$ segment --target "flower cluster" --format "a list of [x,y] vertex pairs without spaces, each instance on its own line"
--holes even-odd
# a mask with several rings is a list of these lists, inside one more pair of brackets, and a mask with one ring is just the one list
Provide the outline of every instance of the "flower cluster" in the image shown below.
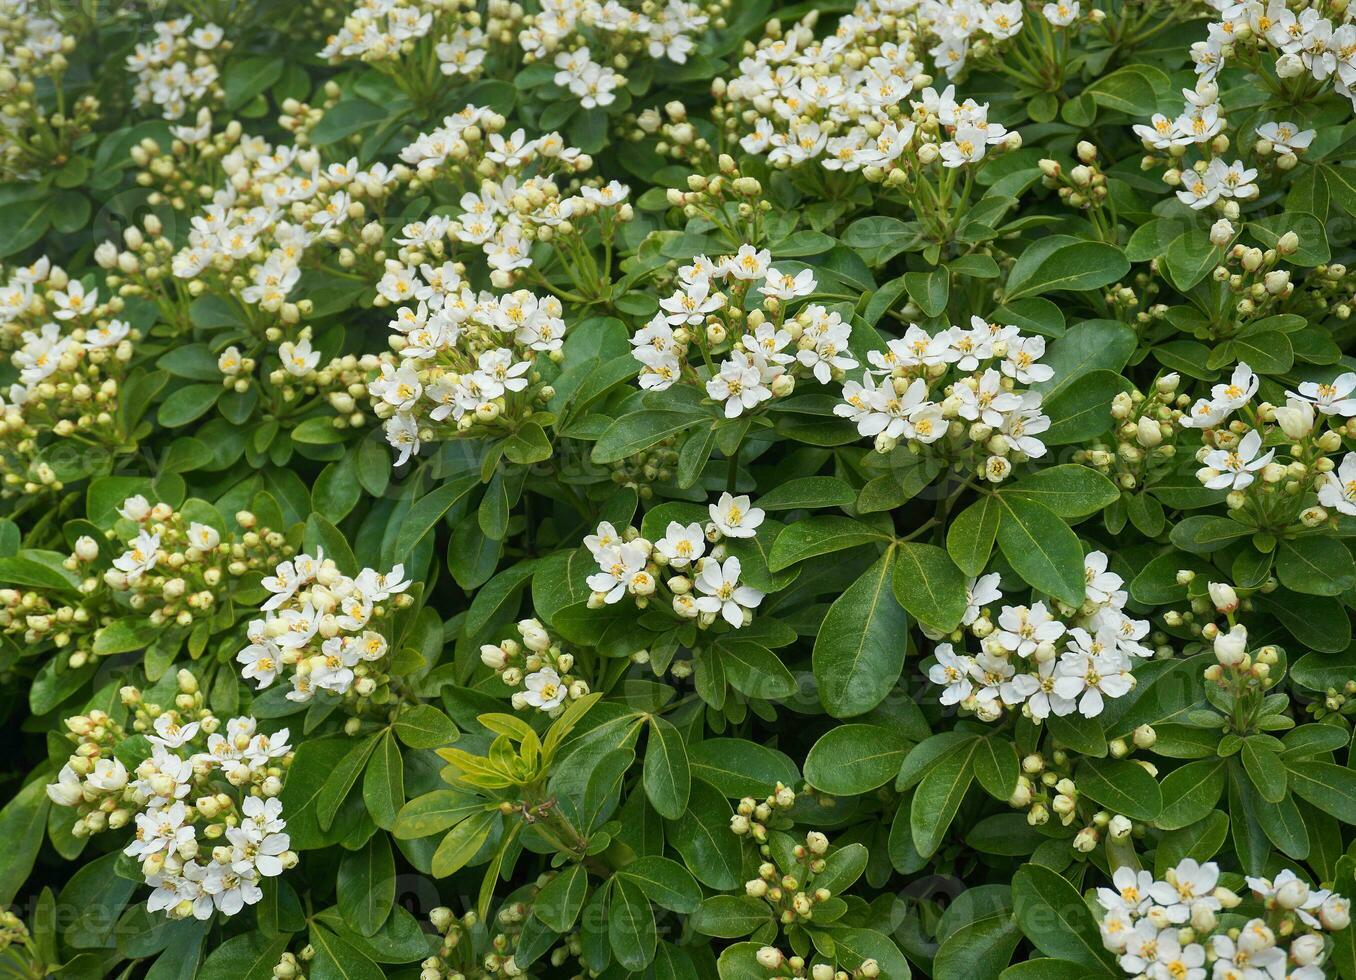
[[[586,537],[584,543],[598,564],[598,571],[588,577],[591,607],[614,604],[628,594],[644,609],[655,594],[671,596],[672,611],[681,619],[695,620],[705,629],[721,618],[736,630],[748,624],[765,593],[740,582],[742,567],[739,557],[724,554],[722,540],[753,538],[766,515],[746,495],[734,496],[725,491],[716,503],[708,505],[710,520],[707,524],[670,522],[663,537],[651,543],[631,527],[621,534],[607,521],[599,524],[595,533]],[[666,581],[660,577],[664,567],[673,573]]]
[[1107,700],[1118,698],[1132,690],[1135,680],[1130,669],[1136,658],[1152,656],[1153,650],[1141,642],[1149,633],[1149,621],[1133,619],[1123,611],[1128,598],[1120,576],[1108,570],[1107,555],[1091,551],[1084,559],[1086,583],[1084,604],[1061,619],[1042,601],[1029,606],[1002,606],[995,624],[986,607],[1001,600],[997,572],[983,576],[971,583],[963,624],[982,642],[978,656],[957,653],[952,643],[940,643],[935,650],[936,664],[929,669],[929,679],[943,688],[940,700],[943,705],[957,705],[986,721],[998,720],[1006,709],[1018,710],[1035,721],[1076,712],[1089,719],[1102,714]]
[[1184,416],[1177,392],[1181,382],[1180,374],[1170,373],[1157,378],[1147,394],[1137,389],[1120,392],[1112,399],[1113,441],[1109,444],[1099,441],[1076,451],[1074,460],[1104,472],[1121,489],[1131,491],[1144,487],[1167,475],[1175,467],[1177,458],[1176,434],[1181,431]]
[[[889,454],[902,439],[916,452],[929,451],[959,465],[968,465],[984,479],[998,484],[1011,474],[1014,463],[1043,457],[1047,449],[1038,436],[1049,428],[1050,419],[1041,413],[1042,395],[1029,387],[1053,379],[1053,369],[1039,363],[1046,350],[1043,336],[1023,336],[1017,327],[990,323],[976,316],[969,327],[954,326],[933,335],[911,323],[902,338],[890,339],[885,350],[868,353],[869,365],[861,381],[849,380],[843,387],[843,401],[834,412],[854,422],[862,436],[874,437],[876,452]],[[941,391],[941,401],[931,397]]]
[[104,546],[90,535],[78,538],[65,567],[74,572],[101,572],[98,578],[85,578],[81,590],[86,596],[97,597],[101,584],[122,598],[153,627],[191,627],[201,616],[209,617],[234,594],[243,575],[270,567],[291,551],[282,532],[259,526],[253,513],[244,510],[234,516],[242,531],[239,535],[228,532],[216,511],[194,508],[201,521],[163,502],[152,505],[142,494],[127,498],[117,510],[123,520],[106,538],[111,546],[123,531],[123,551],[109,560]]
[[[859,364],[847,349],[852,326],[837,313],[817,304],[806,305],[793,317],[787,316],[786,303],[813,293],[817,284],[811,269],[783,273],[773,266],[770,251],[745,244],[734,254],[714,261],[700,254],[679,270],[679,290],[659,301],[660,311],[632,337],[633,355],[641,364],[640,387],[661,392],[681,379],[700,381],[696,367],[690,362],[689,349],[693,343],[710,369],[704,385],[707,396],[722,405],[726,418],[736,418],[755,409],[768,400],[791,394],[797,376],[810,377],[825,385]],[[757,284],[764,306],[744,316],[745,296]],[[717,366],[711,361],[718,348],[724,348],[728,356]]]
[[450,263],[407,268],[392,259],[377,291],[389,304],[402,303],[391,322],[390,346],[399,355],[399,364],[382,363],[380,376],[369,383],[368,390],[378,417],[385,419],[384,430],[402,465],[427,442],[474,430],[513,431],[553,394],[535,367],[538,356],[558,356],[566,330],[561,302],[552,296],[540,297],[524,289],[500,296],[474,291],[462,277],[464,267]]
[[479,78],[485,71],[487,58],[507,49],[507,40],[519,31],[523,13],[517,4],[489,3],[487,12],[474,0],[438,0],[363,0],[349,12],[338,32],[329,35],[319,55],[334,64],[360,60],[382,72],[412,98],[428,104],[442,99],[459,84]]
[[[1356,460],[1348,453],[1338,465],[1330,455],[1341,448],[1343,436],[1350,434],[1356,413],[1356,372],[1345,372],[1326,382],[1306,381],[1286,393],[1286,405],[1252,404],[1261,382],[1246,362],[1238,363],[1228,381],[1214,385],[1209,398],[1198,399],[1181,421],[1183,425],[1203,430],[1197,477],[1206,488],[1229,491],[1228,504],[1235,511],[1264,509],[1279,514],[1282,505],[1291,518],[1310,528],[1329,521],[1328,507],[1340,514],[1354,515]],[[1310,492],[1317,492],[1317,506],[1305,506]],[[1287,455],[1288,463],[1277,458],[1278,445]],[[1279,502],[1268,499],[1279,492]]]
[[610,106],[616,99],[615,91],[628,83],[628,77],[615,70],[619,56],[643,52],[652,59],[684,64],[696,48],[696,40],[711,20],[698,4],[685,0],[667,0],[635,11],[615,2],[549,0],[541,5],[541,11],[527,19],[527,26],[518,33],[518,42],[531,61],[553,56],[555,85],[569,92],[585,109]]
[[[988,119],[988,106],[969,99],[958,103],[953,86],[941,92],[926,87],[931,80],[912,44],[912,17],[894,17],[886,4],[863,0],[832,36],[821,40],[813,37],[814,14],[783,33],[769,33],[740,65],[740,74],[722,88],[729,118],[741,120],[748,130],[739,143],[746,152],[765,155],[774,166],[784,167],[815,159],[831,171],[862,171],[868,179],[885,180],[893,187],[915,178],[933,163],[950,170],[983,161],[990,148],[1012,150],[1020,146],[1020,137]],[[941,44],[937,61],[952,70],[964,59],[953,38]],[[1014,4],[989,5],[995,29]],[[971,17],[938,17],[937,24],[980,24],[979,15]],[[842,67],[826,74],[819,70],[827,62]],[[918,100],[908,98],[921,88]]]
[[1237,2],[1230,0],[1207,0],[1220,17],[1208,25],[1207,39],[1193,43],[1190,53],[1197,74],[1202,80],[1213,81],[1231,60],[1253,67],[1265,56],[1278,85],[1311,99],[1327,86],[1356,103],[1356,26],[1350,22],[1350,12],[1343,7],[1341,20],[1337,23],[1324,14],[1326,5],[1308,0],[1292,5],[1276,0]]
[[153,26],[154,38],[138,44],[126,62],[127,70],[137,76],[132,98],[135,106],[155,105],[167,120],[177,120],[198,107],[221,98],[220,67],[221,55],[231,47],[222,28],[212,22],[193,28],[193,17],[186,16],[173,20],[156,22]]
[[1112,887],[1098,887],[1096,897],[1103,911],[1099,929],[1105,948],[1115,954],[1126,975],[1204,980],[1209,974],[1216,978],[1286,977],[1290,980],[1323,980],[1326,974],[1320,967],[1328,953],[1322,931],[1345,928],[1349,922],[1349,900],[1328,890],[1313,889],[1290,870],[1281,871],[1274,879],[1247,877],[1247,885],[1266,912],[1235,927],[1222,926],[1218,913],[1240,907],[1240,897],[1220,885],[1219,865],[1187,858],[1166,872],[1161,881],[1149,872],[1122,866],[1113,873]]
[[390,638],[380,630],[389,609],[381,603],[399,604],[411,581],[403,578],[403,566],[398,564],[386,575],[365,567],[354,578],[346,575],[318,549],[316,556],[301,554],[281,563],[261,583],[270,595],[259,608],[267,615],[249,622],[247,629],[249,644],[237,654],[242,676],[264,690],[289,668],[291,687],[284,697],[294,702],[309,702],[319,690],[354,701],[365,698],[379,704],[389,693],[389,677],[381,668],[389,662]]
[[215,910],[229,916],[262,899],[261,879],[278,875],[295,864],[278,796],[291,755],[287,728],[270,734],[259,731],[255,718],[244,716],[226,720],[222,734],[220,719],[204,708],[195,676],[180,670],[174,709],[144,702],[141,691],[130,687],[122,690],[123,703],[136,709],[136,728],[145,730],[149,751],[130,772],[120,758],[103,752],[122,738],[122,729],[102,712],[68,719],[67,726],[78,747],[46,792],[56,805],[80,809],[77,836],[134,823],[135,835],[122,851],[140,862],[142,873],[154,890],[147,902],[148,910],[179,918],[209,919]]
[[[445,240],[480,249],[491,271],[494,284],[502,288],[518,280],[533,263],[530,253],[533,242],[574,236],[596,222],[605,241],[610,239],[615,223],[631,219],[627,186],[614,180],[605,186],[581,185],[576,194],[565,194],[560,182],[590,169],[592,158],[566,143],[555,131],[530,139],[523,128],[504,134],[505,119],[487,109],[470,106],[444,119],[441,127],[421,135],[401,151],[401,158],[413,167],[422,182],[451,179],[463,190],[458,200],[460,211],[451,218],[435,217],[407,226],[396,243],[439,256]],[[467,181],[473,171],[484,179]]]
[[222,287],[247,304],[281,316],[285,323],[297,323],[299,310],[289,299],[301,278],[304,262],[312,245],[321,244],[340,252],[340,266],[351,266],[381,242],[384,233],[377,219],[398,173],[380,162],[364,169],[354,160],[325,164],[315,149],[273,144],[248,136],[219,162],[228,179],[202,211],[191,218],[186,245],[172,257],[172,271],[197,296],[212,287]]
[[511,699],[514,709],[533,708],[553,716],[559,714],[568,701],[582,698],[590,692],[588,682],[572,674],[575,664],[575,655],[562,649],[560,642],[554,640],[538,619],[524,619],[515,624],[521,640],[506,639],[497,644],[483,644],[480,650],[481,661],[495,672],[501,681],[514,692]]
[[[1,492],[6,496],[61,489],[65,478],[85,476],[113,453],[129,451],[129,435],[118,411],[120,391],[140,333],[116,315],[124,306],[118,297],[100,303],[98,289],[89,289],[44,258],[14,274],[0,294],[0,338],[16,347],[9,356],[18,378],[0,396],[0,456],[6,464]],[[49,460],[46,452],[52,440],[74,438],[93,447],[85,452],[86,460],[69,462],[59,471]]]
[[44,170],[64,163],[77,139],[91,132],[101,104],[94,94],[81,95],[66,106],[51,106],[35,95],[44,87],[63,88],[70,55],[78,49],[80,38],[64,30],[62,24],[39,12],[38,6],[13,2],[6,4],[0,19],[0,174],[7,180],[35,181],[43,175]]

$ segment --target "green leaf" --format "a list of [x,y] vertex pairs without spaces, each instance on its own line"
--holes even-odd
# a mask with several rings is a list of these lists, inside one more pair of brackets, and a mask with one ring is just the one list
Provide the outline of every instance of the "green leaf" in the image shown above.
[[1018,493],[1043,505],[1061,518],[1078,518],[1097,513],[1120,497],[1120,492],[1110,480],[1097,471],[1083,465],[1071,463],[1049,467],[1003,487],[1002,494]]
[[889,554],[878,560],[832,603],[816,636],[812,658],[812,665],[821,701],[832,716],[842,718],[862,714],[878,705],[894,687],[902,672],[906,647],[904,640],[908,626],[908,617],[897,601],[891,587],[895,576]]
[[393,731],[406,746],[418,749],[435,749],[451,743],[457,736],[457,728],[448,716],[432,705],[425,703],[408,707],[397,716],[393,724]]
[[659,716],[650,716],[650,734],[643,763],[643,784],[647,796],[657,812],[666,819],[678,819],[686,809],[691,786],[691,775],[687,753],[682,736],[672,724]]
[[248,932],[225,941],[211,952],[203,963],[197,976],[199,980],[273,980],[273,970],[291,941],[291,937],[286,935],[270,937],[258,932]]
[[895,729],[875,725],[854,723],[836,726],[820,737],[810,749],[805,762],[805,778],[813,786],[836,796],[852,796],[867,792],[892,780],[908,752],[909,742]]
[[1003,909],[998,912],[984,916],[967,923],[945,938],[938,949],[933,965],[934,977],[995,977],[1008,963],[1021,937],[1021,933],[1010,909]]
[[476,855],[489,837],[499,817],[498,812],[482,810],[456,824],[442,840],[433,855],[431,863],[431,872],[435,878],[447,877],[468,864]]
[[642,970],[654,959],[657,937],[654,916],[648,900],[637,884],[625,878],[614,878],[608,914],[608,937],[617,960],[624,968],[633,972]]
[[334,822],[336,815],[358,779],[378,740],[376,734],[359,739],[330,770],[320,777],[321,786],[315,802],[315,810],[319,825],[323,829],[328,830]]
[[1050,427],[1039,437],[1048,447],[1081,443],[1102,435],[1110,428],[1112,420],[1111,409],[1115,396],[1129,388],[1129,382],[1120,374],[1098,369],[1081,377],[1076,384],[1062,389],[1044,400],[1042,410],[1051,420]]
[[1282,584],[1293,591],[1312,595],[1337,596],[1356,587],[1356,563],[1346,545],[1338,538],[1326,535],[1312,535],[1299,538],[1282,540],[1277,550],[1276,571]]
[[927,317],[936,317],[945,312],[950,294],[950,277],[946,268],[936,268],[928,271],[905,273],[903,277],[905,288],[909,296]]
[[1162,809],[1155,821],[1156,825],[1165,830],[1175,830],[1197,823],[1213,810],[1225,788],[1226,772],[1224,760],[1217,757],[1190,762],[1174,770],[1165,777],[1161,785]]
[[43,842],[50,802],[45,789],[46,780],[40,776],[31,780],[15,793],[0,812],[0,837],[5,843],[6,854],[0,865],[0,904],[7,905],[15,899],[30,873]]
[[757,642],[734,636],[725,636],[718,641],[713,652],[721,658],[722,669],[731,687],[748,697],[766,700],[778,700],[792,696],[797,688],[795,678],[777,655]]
[[1261,797],[1269,803],[1280,803],[1287,795],[1287,771],[1278,752],[1268,744],[1269,739],[1265,736],[1251,736],[1244,739],[1240,754],[1246,774]]
[[973,760],[976,748],[982,740],[973,740],[963,749],[943,756],[921,781],[913,798],[910,814],[910,824],[913,842],[919,855],[929,857],[938,849],[958,811],[974,775]]
[[373,936],[385,922],[394,906],[396,891],[395,866],[389,839],[385,834],[375,834],[357,851],[345,855],[339,866],[336,885],[338,907],[345,921],[363,936]]
[[1003,509],[997,536],[1001,551],[1018,575],[1034,588],[1076,607],[1081,606],[1084,599],[1083,549],[1077,537],[1065,522],[1047,507],[1035,501],[1021,496],[1003,495],[1000,502]]
[[1151,821],[1158,817],[1163,807],[1163,799],[1158,784],[1150,773],[1136,762],[1124,759],[1086,759],[1077,771],[1077,783],[1080,793],[1110,809],[1134,820]]
[[533,903],[533,914],[554,931],[565,934],[572,928],[584,904],[588,887],[588,876],[583,866],[575,864],[556,875],[541,889]]
[[775,572],[811,557],[827,554],[876,541],[890,541],[889,537],[876,528],[851,518],[833,515],[824,515],[807,518],[784,527],[773,542],[768,561],[769,570]]
[[1356,771],[1328,762],[1307,760],[1289,762],[1289,783],[1295,794],[1322,811],[1347,824],[1356,824]]
[[848,484],[834,477],[805,477],[790,480],[775,487],[758,497],[757,506],[767,512],[787,510],[850,506],[856,500],[856,493]]
[[600,464],[616,462],[637,454],[692,427],[707,416],[688,412],[664,410],[643,410],[618,418],[604,431],[595,444],[591,454],[593,461]]
[[1098,289],[1121,279],[1130,270],[1130,264],[1120,249],[1105,243],[1075,240],[1066,236],[1056,236],[1057,244],[1053,249],[1040,249],[1030,246],[1019,255],[1009,275],[1004,297],[1005,302],[1059,290],[1082,291]]
[[1015,792],[1019,774],[1019,763],[1015,745],[1003,737],[987,736],[978,740],[974,753],[974,775],[982,787],[994,798],[1006,802]]
[[762,926],[772,923],[771,909],[766,901],[746,895],[716,895],[702,901],[689,920],[690,927],[702,935],[728,939],[738,938],[749,935]]
[[1150,79],[1156,76],[1162,80],[1161,85],[1166,88],[1169,83],[1167,77],[1159,70],[1151,66],[1131,64],[1098,78],[1084,89],[1084,93],[1091,96],[1099,106],[1123,112],[1134,117],[1147,117],[1157,112],[1158,102],[1154,83]]
[[968,576],[973,578],[983,574],[988,564],[998,530],[1002,509],[996,497],[991,494],[985,494],[955,517],[947,531],[946,544],[947,550],[957,567]]
[[739,839],[730,833],[729,824],[733,813],[727,801],[715,788],[696,780],[692,786],[687,812],[679,821],[666,821],[666,837],[684,861],[687,868],[699,881],[716,890],[731,890],[741,885],[745,879],[741,877],[742,859]]
[[534,421],[529,421],[503,441],[504,455],[512,462],[521,465],[529,465],[547,460],[551,457],[553,451],[551,442],[541,425]]
[[1116,969],[1115,957],[1103,947],[1096,922],[1082,897],[1069,882],[1053,870],[1034,864],[1024,864],[1014,875],[1012,881],[1015,917],[1022,931],[1037,949],[1048,956],[1073,961],[1100,973]]
[[1207,554],[1220,550],[1236,540],[1252,533],[1250,528],[1229,518],[1212,515],[1195,515],[1184,519],[1175,525],[1170,533],[1171,542],[1182,550],[1198,554]]
[[711,738],[687,747],[693,776],[710,784],[727,797],[737,798],[747,796],[765,797],[773,792],[778,782],[789,787],[800,780],[800,773],[794,761],[782,752],[746,739],[730,738]]
[[363,798],[369,813],[378,826],[388,830],[393,827],[398,812],[405,802],[403,764],[400,750],[394,735],[388,732],[380,738],[368,762],[363,779]]
[[171,428],[185,425],[201,417],[214,405],[224,389],[220,383],[215,384],[191,384],[178,389],[169,395],[158,410],[157,419],[160,425]]
[[392,835],[399,840],[411,840],[438,834],[469,816],[484,809],[486,804],[479,797],[456,790],[440,789],[417,797],[407,802],[399,811],[392,829]]
[[965,576],[952,560],[946,551],[938,546],[916,542],[902,542],[896,545],[892,579],[893,593],[899,604],[919,621],[939,632],[949,632],[958,626],[967,606],[967,586]]
[[409,555],[420,541],[442,518],[448,511],[478,484],[478,478],[474,474],[461,476],[440,486],[414,502],[405,515],[397,533],[394,551],[396,555]]
[[349,941],[323,927],[313,924],[309,931],[311,943],[316,952],[307,973],[310,980],[384,980],[385,975],[381,968]]
[[649,899],[662,907],[678,913],[689,914],[696,909],[702,898],[701,888],[691,874],[678,862],[656,855],[648,855],[637,859],[625,865],[617,872],[617,876],[626,878],[636,883]]

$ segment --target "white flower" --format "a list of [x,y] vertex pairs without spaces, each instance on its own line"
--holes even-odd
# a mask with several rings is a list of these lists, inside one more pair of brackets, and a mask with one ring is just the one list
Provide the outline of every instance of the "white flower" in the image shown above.
[[1330,382],[1305,382],[1300,384],[1298,393],[1286,393],[1292,397],[1312,403],[1319,412],[1325,415],[1341,415],[1345,417],[1356,416],[1356,398],[1351,397],[1356,390],[1356,372],[1345,372]]
[[102,758],[96,761],[91,771],[86,777],[86,782],[88,786],[105,793],[118,793],[127,785],[129,776],[127,771],[122,762],[115,758]]
[[1065,652],[1060,658],[1054,692],[1061,697],[1078,701],[1079,712],[1085,717],[1095,717],[1103,711],[1105,698],[1117,698],[1127,693],[1133,687],[1131,674],[1122,670],[1117,658],[1106,654],[1094,656],[1083,653]]
[[220,533],[215,527],[197,522],[191,522],[187,536],[192,546],[204,552],[212,551],[217,548],[221,540]]
[[998,587],[1001,575],[996,571],[970,580],[967,585],[967,605],[961,623],[968,626],[974,623],[979,617],[983,607],[1001,599],[1002,594]]
[[685,526],[675,521],[670,521],[665,536],[657,541],[655,545],[657,551],[667,559],[670,566],[679,569],[684,568],[704,555],[706,542],[702,527],[695,522]]
[[756,530],[763,522],[766,513],[761,509],[751,505],[751,498],[746,495],[735,496],[724,491],[716,503],[708,505],[708,509],[712,523],[723,536],[731,538],[750,538],[755,536]]
[[179,850],[195,841],[195,830],[191,824],[185,824],[186,808],[182,801],[176,801],[169,806],[137,814],[135,818],[135,838],[124,847],[124,853],[135,858],[142,859],[153,854],[164,852],[171,856],[175,855]]
[[982,160],[988,145],[986,131],[975,126],[967,125],[958,127],[952,139],[940,144],[940,154],[944,167],[955,168]]
[[1176,194],[1180,201],[1195,210],[1202,210],[1212,205],[1219,199],[1221,190],[1214,171],[1208,168],[1203,173],[1188,169],[1183,173],[1180,188]]
[[1241,408],[1248,403],[1258,390],[1260,380],[1245,362],[1240,362],[1234,370],[1228,383],[1218,384],[1212,387],[1212,403],[1231,412]]
[[1062,0],[1057,2],[1046,3],[1042,8],[1043,15],[1050,24],[1060,27],[1069,26],[1080,14],[1080,5],[1078,1],[1068,2]]
[[784,301],[811,294],[816,289],[816,281],[811,270],[807,268],[795,274],[781,273],[776,268],[768,267],[766,275],[766,280],[759,290],[761,294]]
[[740,245],[736,253],[723,261],[722,268],[730,276],[738,280],[751,281],[763,278],[767,273],[771,260],[771,253],[766,249],[760,250],[749,244]]
[[526,676],[524,683],[523,701],[529,705],[548,712],[553,710],[563,703],[568,689],[562,684],[559,674],[551,667],[545,667]]
[[1004,606],[998,618],[999,629],[992,635],[1001,648],[1025,658],[1031,656],[1042,643],[1052,643],[1064,634],[1066,626],[1051,615],[1044,603],[1038,602],[1033,606]]
[[129,583],[136,583],[144,573],[154,568],[157,564],[160,545],[159,535],[149,533],[143,530],[130,543],[128,551],[113,560],[114,567],[125,573]]
[[1256,128],[1258,137],[1269,142],[1274,146],[1293,153],[1307,149],[1316,134],[1314,130],[1299,130],[1297,125],[1287,122],[1268,122]]
[[588,535],[583,539],[584,545],[595,558],[604,550],[618,545],[622,543],[621,537],[611,523],[605,521],[599,523],[594,534]]
[[1039,721],[1051,715],[1066,716],[1076,709],[1076,702],[1057,693],[1055,687],[1058,677],[1056,660],[1051,659],[1037,664],[1036,673],[1017,673],[1006,683],[1000,687],[1000,695],[1006,704],[1017,704],[1025,702],[1032,717]]
[[944,643],[937,646],[934,652],[937,662],[929,670],[928,677],[934,683],[945,687],[940,697],[940,703],[949,706],[965,700],[970,697],[974,689],[970,675],[975,665],[971,657],[955,654],[952,644]]
[[118,514],[127,519],[138,523],[146,519],[150,513],[152,507],[143,495],[138,494],[124,500],[123,504],[117,509]]
[[1054,368],[1036,363],[1045,354],[1045,338],[1038,336],[1012,340],[1009,344],[1006,357],[1001,365],[1002,373],[1021,383],[1030,384],[1050,380],[1054,375]]
[[764,363],[759,355],[751,356],[740,350],[734,350],[721,365],[718,373],[706,382],[706,392],[714,401],[724,401],[724,413],[727,418],[735,418],[772,397],[772,392],[764,378]]
[[285,341],[279,345],[278,353],[285,371],[295,377],[303,377],[315,370],[319,363],[320,353],[313,350],[308,339],[303,338],[296,343]]
[[[1108,571],[1108,557],[1105,553],[1094,551],[1085,555],[1084,563],[1085,579],[1085,593],[1088,600],[1096,604],[1110,603],[1125,581],[1116,573]],[[1120,604],[1124,604],[1124,595]]]
[[192,722],[185,725],[180,725],[171,714],[166,713],[157,717],[153,727],[157,735],[147,736],[152,743],[161,745],[167,748],[178,748],[188,743],[198,734],[200,727],[199,722]]
[[1150,872],[1142,870],[1137,871],[1129,866],[1121,866],[1114,871],[1112,877],[1113,888],[1099,887],[1096,893],[1099,904],[1107,911],[1122,909],[1141,916],[1151,903],[1150,890],[1154,880],[1153,876]]
[[1275,934],[1261,919],[1252,919],[1242,929],[1236,941],[1221,932],[1211,938],[1213,954],[1217,957],[1214,968],[1214,976],[1223,980],[1268,980],[1285,976],[1286,952],[1275,945]]
[[1161,907],[1168,921],[1177,924],[1188,922],[1195,907],[1216,911],[1222,906],[1213,894],[1219,879],[1218,865],[1209,862],[1202,864],[1191,858],[1186,858],[1168,872],[1163,881],[1157,881],[1151,886],[1150,894],[1155,904]]
[[707,558],[701,565],[695,584],[704,595],[696,600],[698,611],[711,614],[719,613],[732,627],[740,628],[744,621],[744,610],[756,608],[764,597],[764,593],[751,587],[740,585],[738,581],[742,565],[737,557],[730,556],[721,563]]
[[59,773],[57,782],[48,784],[45,788],[47,795],[52,802],[60,806],[70,807],[75,806],[83,800],[83,789],[81,780],[68,763],[62,767]]
[[1274,456],[1274,448],[1259,456],[1262,440],[1261,433],[1255,429],[1250,431],[1240,440],[1235,450],[1214,450],[1207,454],[1200,475],[1204,486],[1209,489],[1226,489],[1241,490],[1252,484],[1255,479],[1254,473],[1267,465]]
[[605,603],[611,604],[621,600],[634,576],[644,570],[649,557],[648,548],[637,542],[629,542],[621,545],[602,549],[595,555],[600,571],[588,577],[587,584],[592,591],[603,594]]

